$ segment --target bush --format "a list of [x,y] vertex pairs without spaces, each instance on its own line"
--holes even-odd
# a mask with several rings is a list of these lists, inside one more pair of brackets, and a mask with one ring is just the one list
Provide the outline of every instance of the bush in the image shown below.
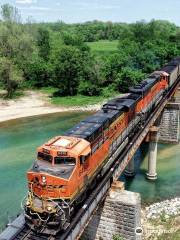
[[107,87],[103,88],[102,92],[102,96],[106,98],[110,98],[118,94],[117,90],[116,92],[115,90],[115,86],[116,85],[112,84]]
[[113,240],[123,240],[123,238],[118,234],[117,234],[113,236]]
[[101,92],[101,91],[100,87],[96,86],[97,85],[90,83],[92,82],[85,81],[81,81],[78,88],[78,93],[82,95],[89,96],[99,96]]

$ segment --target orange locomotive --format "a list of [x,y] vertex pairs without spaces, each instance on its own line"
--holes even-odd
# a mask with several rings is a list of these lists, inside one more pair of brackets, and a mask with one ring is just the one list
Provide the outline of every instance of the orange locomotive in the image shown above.
[[85,198],[88,192],[103,176],[108,171],[115,160],[121,153],[121,152],[129,142],[139,127],[142,127],[144,122],[148,117],[153,108],[159,103],[167,89],[172,86],[180,74],[180,58],[176,58],[159,71],[152,74],[138,85],[130,89],[130,93],[125,97],[120,97],[112,100],[105,104],[100,111],[84,120],[65,133],[64,136],[57,136],[42,146],[37,149],[37,159],[27,174],[29,191],[25,206],[25,215],[26,223],[32,228],[45,233],[55,234],[61,230],[66,229],[76,208]]

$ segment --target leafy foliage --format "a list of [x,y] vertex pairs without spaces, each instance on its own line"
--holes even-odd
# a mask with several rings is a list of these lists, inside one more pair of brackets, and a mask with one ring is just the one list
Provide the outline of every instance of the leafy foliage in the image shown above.
[[39,28],[38,31],[37,44],[39,48],[39,56],[45,60],[48,60],[49,59],[50,51],[50,40],[49,31],[47,29]]
[[4,85],[5,89],[7,90],[7,94],[6,97],[11,98],[13,94],[23,80],[23,76],[22,71],[19,70],[16,65],[13,64],[11,60],[9,60],[6,58],[1,58],[0,61],[0,79]]
[[66,46],[61,49],[61,50],[55,62],[54,63],[54,74],[55,76],[54,81],[54,85],[59,88],[59,94],[65,96],[63,95],[68,95],[72,96],[76,94],[79,83],[79,81],[82,77],[83,71],[83,60],[82,55],[79,49],[76,48],[71,46]]
[[21,24],[21,17],[17,8],[6,4],[1,6],[0,37],[0,60],[2,64],[0,67],[0,85],[7,89],[8,95],[12,96],[15,90],[21,87],[55,87],[57,90],[55,96],[73,96],[78,94],[89,96],[100,96],[110,97],[118,92],[127,92],[130,87],[136,84],[150,73],[164,64],[175,56],[180,55],[180,28],[167,21],[153,20],[150,22],[141,21],[131,24],[94,21],[81,24],[67,24],[62,22],[50,23],[34,23],[29,20],[26,24]]
[[118,234],[117,234],[113,236],[113,240],[123,240],[123,238]]
[[143,71],[138,70],[134,70],[128,67],[124,68],[123,68],[121,72],[117,74],[117,77],[115,81],[117,87],[120,92],[127,92],[128,90],[131,86],[135,86],[137,83],[142,81],[145,76],[146,75],[141,72]]

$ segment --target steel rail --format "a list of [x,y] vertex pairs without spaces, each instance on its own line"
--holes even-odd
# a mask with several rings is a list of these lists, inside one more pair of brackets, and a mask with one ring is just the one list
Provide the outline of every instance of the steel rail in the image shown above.
[[12,239],[15,240],[54,240],[55,238],[51,236],[47,236],[39,234],[37,234],[27,227],[24,227],[20,233],[14,238]]

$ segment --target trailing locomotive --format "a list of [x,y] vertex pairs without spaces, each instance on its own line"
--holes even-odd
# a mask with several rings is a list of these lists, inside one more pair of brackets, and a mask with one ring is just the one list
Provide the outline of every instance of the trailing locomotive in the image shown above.
[[33,229],[46,233],[54,234],[68,227],[77,205],[81,203],[90,189],[92,189],[96,182],[102,178],[105,173],[109,170],[115,159],[119,156],[139,127],[143,127],[143,123],[148,117],[153,108],[155,108],[167,90],[173,86],[180,74],[180,57],[174,59],[159,71],[154,72],[146,79],[131,89],[129,93],[126,97],[119,97],[112,100],[103,105],[102,109],[91,116],[85,119],[66,132],[63,136],[57,136],[37,149],[37,158],[32,167],[27,173],[29,192],[24,206],[26,223]]

